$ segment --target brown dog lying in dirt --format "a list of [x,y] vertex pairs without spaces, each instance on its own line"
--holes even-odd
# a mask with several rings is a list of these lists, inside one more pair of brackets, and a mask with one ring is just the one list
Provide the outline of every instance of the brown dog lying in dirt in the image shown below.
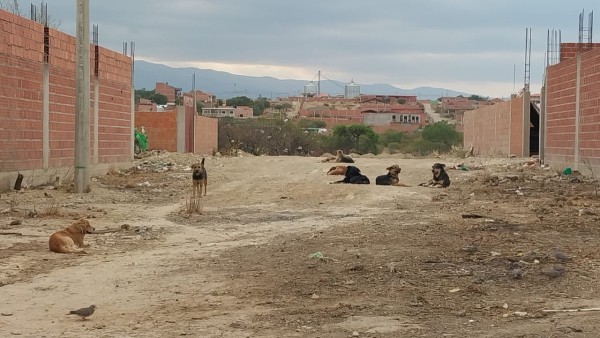
[[50,251],[58,253],[86,253],[83,248],[84,246],[84,238],[85,234],[93,233],[95,230],[90,224],[88,220],[82,218],[65,229],[56,232],[51,235],[49,239],[49,247]]
[[320,162],[327,162],[346,163],[354,163],[354,160],[348,155],[343,154],[343,150],[337,150],[337,154],[336,157],[330,157],[326,158]]
[[345,175],[347,168],[346,166],[332,166],[327,173],[327,175]]
[[399,182],[399,173],[401,172],[401,168],[397,165],[393,165],[385,169],[388,170],[388,174],[384,175],[377,176],[376,179],[376,185],[389,185],[403,187],[408,187],[408,185],[403,184]]

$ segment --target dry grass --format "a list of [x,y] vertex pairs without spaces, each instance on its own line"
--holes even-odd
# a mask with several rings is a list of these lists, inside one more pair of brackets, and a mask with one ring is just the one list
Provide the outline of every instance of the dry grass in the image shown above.
[[44,209],[42,213],[43,216],[57,216],[61,215],[61,207],[60,209],[61,204],[57,199],[53,198]]
[[187,214],[191,214],[195,213],[202,214],[202,198],[196,197],[194,198],[187,198],[186,201],[186,212]]

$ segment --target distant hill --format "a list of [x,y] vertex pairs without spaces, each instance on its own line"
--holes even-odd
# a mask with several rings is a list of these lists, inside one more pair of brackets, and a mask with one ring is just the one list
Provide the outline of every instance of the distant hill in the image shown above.
[[[310,81],[304,80],[279,79],[271,77],[257,77],[231,74],[226,72],[194,68],[174,68],[163,65],[137,60],[135,64],[134,84],[137,89],[154,89],[156,82],[168,83],[175,87],[181,88],[186,92],[191,91],[193,74],[196,73],[196,89],[211,93],[219,98],[225,99],[240,96],[246,96],[254,99],[260,96],[270,98],[298,95],[302,93],[304,86]],[[442,96],[470,96],[470,94],[442,88],[422,87],[411,89],[402,89],[386,84],[359,84],[361,94],[402,95],[414,95],[421,99],[436,99]],[[333,95],[343,95],[345,82],[321,80],[321,92]]]

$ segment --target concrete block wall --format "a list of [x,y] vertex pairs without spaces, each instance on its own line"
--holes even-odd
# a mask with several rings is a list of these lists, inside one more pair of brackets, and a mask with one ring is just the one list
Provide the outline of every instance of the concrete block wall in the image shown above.
[[[76,49],[75,38],[50,28],[48,32],[49,49],[48,62],[44,63],[44,29],[43,25],[10,13],[0,10],[0,89],[0,99],[4,104],[0,105],[0,190],[7,190],[17,171],[23,172],[37,170],[47,171],[71,167],[74,162],[75,84]],[[90,104],[90,154],[98,153],[98,162],[91,156],[92,169],[131,165],[131,149],[132,136],[131,123],[131,58],[100,47],[99,54],[98,98],[94,98],[95,82],[92,68],[90,95],[91,100],[98,100],[98,125],[96,125],[92,101]],[[91,67],[94,67],[94,46],[90,46]],[[48,129],[44,129],[44,122],[48,122]],[[93,132],[98,128],[98,136]],[[46,83],[44,74],[48,74]],[[94,149],[97,140],[98,149]]]

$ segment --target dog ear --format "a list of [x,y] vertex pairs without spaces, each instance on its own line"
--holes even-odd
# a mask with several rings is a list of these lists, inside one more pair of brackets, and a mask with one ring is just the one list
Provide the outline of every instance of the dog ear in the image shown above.
[[204,156],[201,161],[201,164],[204,165],[205,160]]

